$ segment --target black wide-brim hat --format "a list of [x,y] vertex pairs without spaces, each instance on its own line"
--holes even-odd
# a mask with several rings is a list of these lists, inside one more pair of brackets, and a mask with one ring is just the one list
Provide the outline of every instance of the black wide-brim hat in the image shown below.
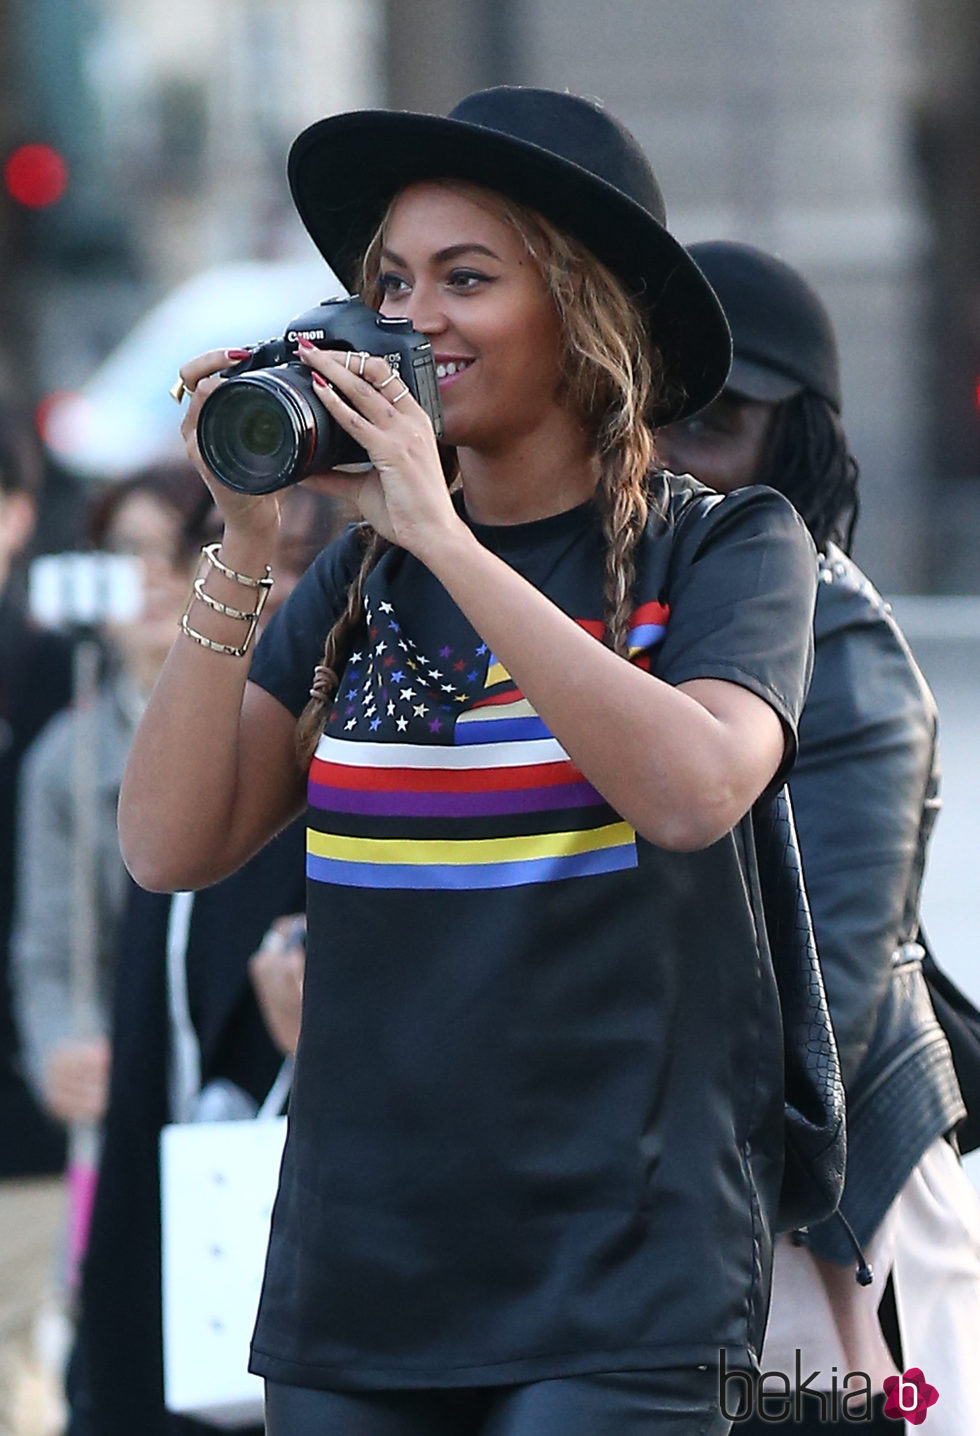
[[499,87],[479,92],[461,101],[447,117],[395,111],[359,111],[327,117],[302,132],[291,147],[288,166],[290,188],[298,211],[318,249],[350,291],[358,288],[362,258],[396,192],[414,182],[444,178],[461,179],[494,190],[540,213],[562,231],[580,241],[613,272],[642,309],[671,380],[684,396],[678,405],[653,417],[661,424],[685,417],[707,405],[723,388],[731,362],[731,340],[725,315],[709,283],[684,247],[667,231],[664,201],[651,166],[635,137],[596,103],[567,94],[523,87]]

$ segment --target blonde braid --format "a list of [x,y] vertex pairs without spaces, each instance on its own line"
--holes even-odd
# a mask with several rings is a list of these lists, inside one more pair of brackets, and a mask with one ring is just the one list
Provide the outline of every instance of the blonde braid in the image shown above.
[[390,542],[365,523],[359,530],[359,535],[366,548],[357,574],[349,587],[345,609],[327,634],[321,661],[316,668],[310,699],[299,718],[296,731],[296,748],[298,761],[304,770],[309,766],[335,700],[342,673],[352,651],[354,635],[363,615],[363,593],[366,580],[382,556],[391,546]]
[[604,595],[605,643],[620,656],[628,657],[628,638],[636,573],[635,554],[650,512],[649,474],[653,459],[651,436],[646,443],[638,442],[621,455],[618,462],[604,463],[596,493],[606,542]]

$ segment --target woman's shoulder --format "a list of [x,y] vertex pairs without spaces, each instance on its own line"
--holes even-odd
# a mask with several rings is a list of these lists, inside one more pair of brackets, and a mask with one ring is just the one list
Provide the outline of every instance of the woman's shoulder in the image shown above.
[[888,603],[857,564],[834,544],[828,544],[826,553],[819,554],[815,634],[814,693],[822,692],[825,686],[852,688],[864,708],[877,703],[885,714],[897,704],[900,690],[910,693],[932,714],[935,701]]
[[705,544],[736,531],[756,530],[775,539],[782,535],[805,551],[810,561],[815,560],[815,549],[805,524],[792,503],[776,490],[764,485],[746,485],[723,494],[711,489],[691,474],[674,474],[664,470],[660,472],[662,485],[662,501],[659,510],[651,513],[648,529],[649,536],[677,542],[682,538],[693,543],[695,554],[701,551]]

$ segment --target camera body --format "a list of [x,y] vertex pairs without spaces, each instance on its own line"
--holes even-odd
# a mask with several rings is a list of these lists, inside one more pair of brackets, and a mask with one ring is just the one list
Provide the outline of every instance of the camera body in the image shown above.
[[356,298],[328,300],[291,321],[282,337],[257,344],[247,359],[224,372],[227,381],[206,398],[198,418],[197,435],[203,460],[222,483],[242,493],[263,494],[291,485],[312,474],[345,465],[369,463],[367,454],[328,413],[314,394],[311,370],[296,358],[298,338],[305,338],[321,349],[361,352],[384,357],[432,421],[437,439],[442,436],[443,420],[433,352],[429,341],[413,329],[409,319],[384,317]]

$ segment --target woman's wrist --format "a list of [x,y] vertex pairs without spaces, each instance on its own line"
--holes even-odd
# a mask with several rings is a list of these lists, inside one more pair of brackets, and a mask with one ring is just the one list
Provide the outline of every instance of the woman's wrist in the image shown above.
[[465,523],[454,512],[447,523],[431,527],[419,541],[411,545],[416,557],[448,588],[447,580],[462,562],[467,562],[481,546]]
[[278,522],[270,528],[261,530],[233,528],[226,526],[218,547],[217,556],[226,567],[253,580],[265,579],[274,553],[278,532]]

